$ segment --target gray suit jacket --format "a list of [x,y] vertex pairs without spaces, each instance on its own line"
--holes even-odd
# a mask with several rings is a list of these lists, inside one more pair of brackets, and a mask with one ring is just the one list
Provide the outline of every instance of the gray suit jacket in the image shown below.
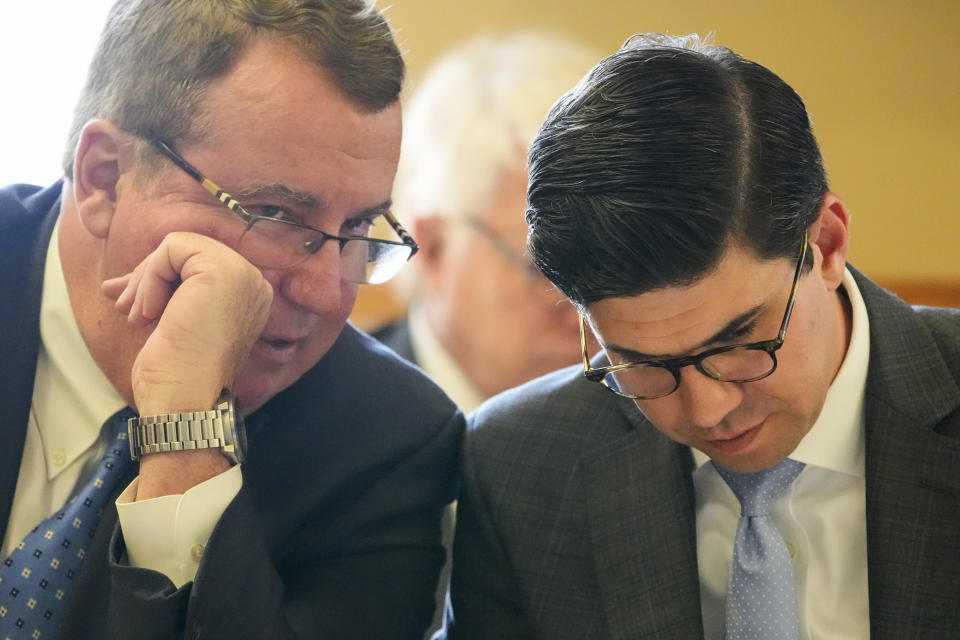
[[[555,373],[493,399],[472,414],[464,450],[464,482],[458,514],[452,593],[454,616],[447,635],[452,639],[501,638],[576,639],[697,638],[702,636],[696,551],[692,455],[647,423],[634,404],[584,380],[579,365]],[[870,315],[871,350],[866,392],[866,483],[870,624],[873,639],[956,638],[960,625],[960,310],[914,309],[855,273]]]

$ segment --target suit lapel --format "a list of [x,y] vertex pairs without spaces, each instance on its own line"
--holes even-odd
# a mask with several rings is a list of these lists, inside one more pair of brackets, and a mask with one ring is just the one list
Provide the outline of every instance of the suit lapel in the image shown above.
[[[916,311],[855,273],[870,316],[871,351],[866,393],[866,488],[869,590],[872,637],[903,637],[927,624],[960,623],[956,606],[960,581],[960,536],[957,515],[960,487],[956,433],[960,426],[960,392],[927,326],[918,319]],[[954,436],[940,431],[949,423]]]
[[583,466],[594,563],[604,610],[612,638],[655,638],[702,637],[696,553],[695,503],[691,477],[692,459],[688,449],[672,442],[644,420],[632,402],[621,401],[621,410],[630,427],[623,435],[589,456]]
[[59,209],[59,184],[24,200],[22,204],[8,192],[0,200],[0,273],[4,275],[0,280],[0,326],[0,376],[3,382],[0,386],[0,506],[0,541],[4,537],[16,487],[31,403],[39,342],[39,314],[42,290],[43,270],[48,243]]

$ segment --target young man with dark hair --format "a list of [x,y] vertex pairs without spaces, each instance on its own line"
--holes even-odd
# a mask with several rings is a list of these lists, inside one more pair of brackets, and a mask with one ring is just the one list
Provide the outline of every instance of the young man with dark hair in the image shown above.
[[960,628],[960,529],[956,515],[960,509],[960,311],[910,308],[847,264],[850,213],[829,187],[802,99],[767,68],[696,37],[636,36],[597,66],[553,108],[531,149],[527,214],[530,253],[540,269],[580,309],[582,332],[594,332],[604,351],[591,359],[584,340],[584,365],[557,372],[491,400],[473,414],[465,442],[464,475],[455,545],[449,638],[860,638],[947,637]]
[[[432,618],[434,588],[444,559],[440,536],[441,513],[456,494],[455,464],[463,417],[434,384],[373,340],[345,324],[360,285],[392,278],[417,248],[388,210],[399,152],[402,61],[385,18],[363,0],[121,0],[112,8],[79,103],[60,182],[46,189],[21,184],[0,191],[2,368],[6,383],[0,396],[0,537],[0,637],[58,639],[215,638],[219,639],[368,638],[419,639]],[[371,232],[381,222],[392,236]]]

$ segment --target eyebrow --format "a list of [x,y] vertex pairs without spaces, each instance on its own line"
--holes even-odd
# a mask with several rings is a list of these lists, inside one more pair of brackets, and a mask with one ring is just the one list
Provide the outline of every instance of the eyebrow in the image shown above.
[[[712,336],[691,348],[691,353],[698,353],[713,344],[728,342],[747,325],[755,322],[757,318],[765,308],[765,304],[759,304],[734,318]],[[628,361],[661,360],[670,359],[682,356],[648,354],[617,345],[605,345],[605,349],[615,353]]]
[[[264,198],[275,199],[296,204],[305,208],[319,211],[327,208],[327,202],[312,194],[295,190],[283,184],[275,183],[273,184],[261,185],[237,191],[235,194],[231,194],[236,200],[243,204],[249,201]],[[388,199],[383,202],[350,215],[348,219],[371,217],[377,215],[381,215],[389,210],[392,205],[392,199]]]
[[321,209],[326,206],[319,198],[311,194],[294,190],[283,184],[275,183],[252,187],[240,190],[230,195],[242,203],[248,201],[263,198],[272,198],[294,203],[312,209]]
[[381,203],[365,209],[350,217],[353,218],[372,217],[378,215],[382,215],[390,211],[392,204],[392,199],[387,199]]

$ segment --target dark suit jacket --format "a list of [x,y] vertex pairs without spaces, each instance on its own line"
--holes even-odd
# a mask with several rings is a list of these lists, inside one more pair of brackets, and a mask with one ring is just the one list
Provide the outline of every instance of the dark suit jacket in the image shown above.
[[[440,535],[441,513],[456,494],[456,454],[464,418],[434,384],[369,337],[347,325],[337,342],[315,367],[248,419],[250,454],[242,466],[243,488],[222,516],[211,537],[194,581],[178,589],[160,573],[123,566],[123,542],[112,500],[89,550],[60,636],[63,640],[164,638],[275,639],[298,638],[419,639],[432,618],[436,580],[444,559]],[[39,340],[38,319],[44,257],[58,208],[59,185],[43,191],[24,186],[0,190],[0,327],[0,374],[5,383],[0,386],[0,537],[4,533],[15,488],[30,405]],[[137,473],[134,469],[116,493]]]
[[[684,639],[702,637],[697,564],[692,454],[648,424],[631,400],[618,398],[582,377],[582,366],[571,367],[496,397],[472,413],[464,446],[463,489],[459,503],[452,590],[455,623],[448,638],[625,639]],[[960,625],[960,310],[913,309],[857,273],[856,277],[869,313],[871,349],[865,401],[867,542],[871,636],[876,639],[957,638]]]
[[414,364],[419,364],[416,359],[413,349],[408,318],[405,316],[371,332],[371,335],[390,348],[401,357]]
[[[371,335],[389,347],[401,357],[414,365],[418,365],[413,349],[408,317],[404,316],[373,331]],[[443,566],[438,583],[435,599],[435,616],[424,638],[429,639],[442,627],[446,597],[450,580],[451,562],[447,561]],[[442,523],[442,541],[449,558],[453,542],[455,517],[453,507],[445,511]]]

